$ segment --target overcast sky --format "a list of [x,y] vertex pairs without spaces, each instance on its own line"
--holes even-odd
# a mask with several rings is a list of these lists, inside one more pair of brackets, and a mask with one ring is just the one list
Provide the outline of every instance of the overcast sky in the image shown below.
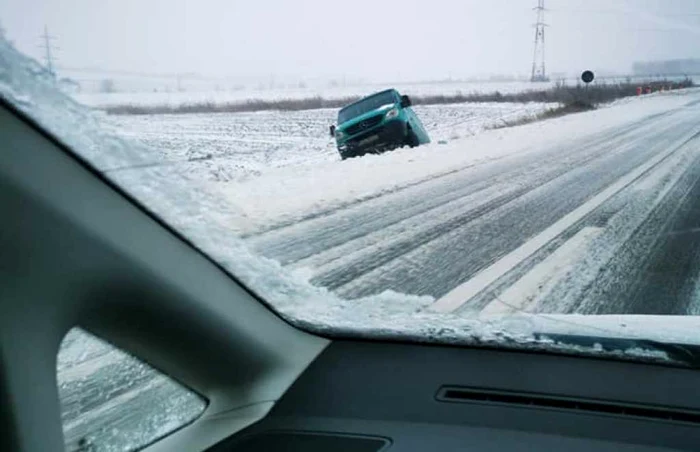
[[[80,0],[0,0],[0,21],[8,38],[22,51],[40,59],[39,42],[45,24],[57,38],[59,66],[100,68],[153,73],[197,72],[205,75],[282,76],[338,76],[359,77],[375,81],[431,79],[493,73],[529,74],[533,47],[534,0]],[[549,72],[577,72],[585,68],[629,72],[632,61],[665,58],[700,57],[700,0],[547,0],[547,62]]]

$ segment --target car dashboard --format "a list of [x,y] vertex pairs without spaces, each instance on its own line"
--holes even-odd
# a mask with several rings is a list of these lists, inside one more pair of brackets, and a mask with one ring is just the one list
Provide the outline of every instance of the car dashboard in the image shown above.
[[691,369],[650,364],[525,352],[368,342],[336,341],[330,345],[300,377],[263,420],[210,448],[210,452],[289,451],[398,452],[437,451],[625,451],[698,450],[700,446],[700,397],[696,388],[700,387],[700,375]]

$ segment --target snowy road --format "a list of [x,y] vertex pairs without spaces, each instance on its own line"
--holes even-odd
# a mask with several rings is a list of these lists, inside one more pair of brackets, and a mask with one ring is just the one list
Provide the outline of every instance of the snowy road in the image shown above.
[[[459,299],[459,289],[449,296],[458,300],[447,303],[446,311],[469,312],[485,310],[489,312],[626,313],[684,314],[695,308],[690,302],[697,289],[693,283],[700,271],[700,255],[692,245],[699,241],[700,215],[700,106],[693,96],[681,105],[555,145],[544,144],[537,148],[434,177],[381,195],[316,214],[304,220],[247,236],[248,243],[257,251],[310,278],[313,283],[328,288],[346,298],[356,298],[390,289],[398,292],[433,296],[438,299],[474,279],[482,283],[465,291],[466,299]],[[548,231],[574,211],[578,216],[556,230]],[[530,243],[545,231],[552,234],[540,244]],[[603,192],[593,207],[587,208],[587,202]]]

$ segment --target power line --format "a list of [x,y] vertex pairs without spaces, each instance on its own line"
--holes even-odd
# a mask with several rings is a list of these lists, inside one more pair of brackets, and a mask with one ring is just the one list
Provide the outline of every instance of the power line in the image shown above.
[[546,74],[545,61],[545,27],[548,25],[544,23],[544,13],[545,9],[544,4],[544,0],[538,0],[538,5],[534,9],[536,12],[537,21],[535,25],[535,35],[533,57],[531,77],[531,82],[541,82],[549,80]]
[[53,45],[51,41],[57,38],[50,35],[48,31],[48,27],[45,26],[43,35],[41,35],[42,42],[41,46],[43,47],[45,56],[45,65],[50,76],[56,79],[56,74],[54,68],[54,51],[59,49]]

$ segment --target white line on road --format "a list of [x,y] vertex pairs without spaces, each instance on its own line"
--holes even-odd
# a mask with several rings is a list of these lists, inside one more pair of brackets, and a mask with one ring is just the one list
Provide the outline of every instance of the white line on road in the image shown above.
[[516,249],[506,255],[490,266],[476,274],[475,276],[437,300],[427,309],[437,312],[451,312],[457,309],[544,246],[563,232],[575,224],[657,164],[673,153],[688,140],[691,134],[676,142],[665,152],[659,154],[625,175],[604,190]]
[[535,266],[485,307],[479,314],[495,315],[511,314],[517,312],[527,311],[529,307],[536,306],[539,300],[559,281],[565,277],[570,270],[572,265],[582,256],[589,245],[604,229],[596,227],[585,227],[568,240]]

